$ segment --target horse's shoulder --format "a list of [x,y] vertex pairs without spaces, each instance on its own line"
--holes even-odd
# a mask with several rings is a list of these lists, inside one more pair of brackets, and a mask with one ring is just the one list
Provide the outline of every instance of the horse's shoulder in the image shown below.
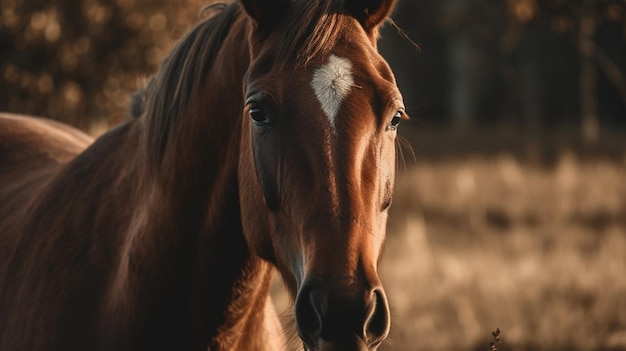
[[62,167],[91,143],[91,137],[69,126],[51,120],[7,113],[0,113],[0,234],[3,238],[3,248],[9,247],[7,235],[16,235],[19,231],[17,227],[21,219],[28,215],[29,206],[42,192],[47,184]]

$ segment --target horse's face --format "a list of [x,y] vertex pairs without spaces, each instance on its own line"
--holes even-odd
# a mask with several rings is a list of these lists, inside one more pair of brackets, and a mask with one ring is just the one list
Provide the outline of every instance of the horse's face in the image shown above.
[[[327,54],[315,55],[307,65],[276,64],[281,37],[264,28],[254,0],[243,4],[260,24],[251,31],[251,62],[244,87],[246,101],[239,177],[243,222],[248,242],[253,252],[273,262],[296,297],[296,317],[298,332],[309,350],[374,350],[388,335],[390,320],[387,301],[377,273],[377,263],[381,253],[394,180],[396,128],[403,114],[402,100],[389,67],[376,50],[373,41],[375,29],[348,15],[339,15],[345,28]],[[387,14],[391,2],[381,2],[379,10]]]

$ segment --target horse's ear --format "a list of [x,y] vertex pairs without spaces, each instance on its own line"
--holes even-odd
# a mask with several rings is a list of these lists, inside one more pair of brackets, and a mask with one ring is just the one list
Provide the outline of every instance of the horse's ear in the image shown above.
[[246,12],[255,22],[260,29],[271,29],[283,16],[289,4],[290,0],[240,0]]
[[346,0],[346,8],[350,14],[356,18],[363,26],[367,30],[372,30],[383,22],[390,14],[396,0]]

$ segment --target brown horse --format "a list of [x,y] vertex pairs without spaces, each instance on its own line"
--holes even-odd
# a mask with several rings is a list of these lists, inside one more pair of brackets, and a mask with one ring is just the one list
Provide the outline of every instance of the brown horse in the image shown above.
[[220,12],[196,26],[175,47],[146,88],[141,115],[108,132],[94,142],[84,134],[54,122],[9,115],[0,115],[0,350],[279,350],[285,347],[283,334],[268,293],[272,273],[276,267],[294,297],[297,332],[307,350],[375,350],[390,331],[389,307],[377,271],[394,182],[396,126],[404,116],[402,100],[390,68],[376,50],[377,30],[391,10],[393,0],[245,0],[220,7]]

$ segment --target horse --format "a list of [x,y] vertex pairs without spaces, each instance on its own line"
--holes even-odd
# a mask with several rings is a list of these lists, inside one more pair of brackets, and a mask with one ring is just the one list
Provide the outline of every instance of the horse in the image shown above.
[[214,8],[216,13],[197,24],[173,48],[144,89],[137,118],[131,118],[96,139],[63,124],[40,118],[2,114],[0,120],[0,350],[285,350],[286,336],[268,292],[273,274],[278,271],[292,297],[299,348],[311,351],[377,350],[390,332],[390,309],[378,271],[394,184],[397,126],[407,115],[391,68],[377,51],[378,31],[393,10],[394,0],[242,0]]

